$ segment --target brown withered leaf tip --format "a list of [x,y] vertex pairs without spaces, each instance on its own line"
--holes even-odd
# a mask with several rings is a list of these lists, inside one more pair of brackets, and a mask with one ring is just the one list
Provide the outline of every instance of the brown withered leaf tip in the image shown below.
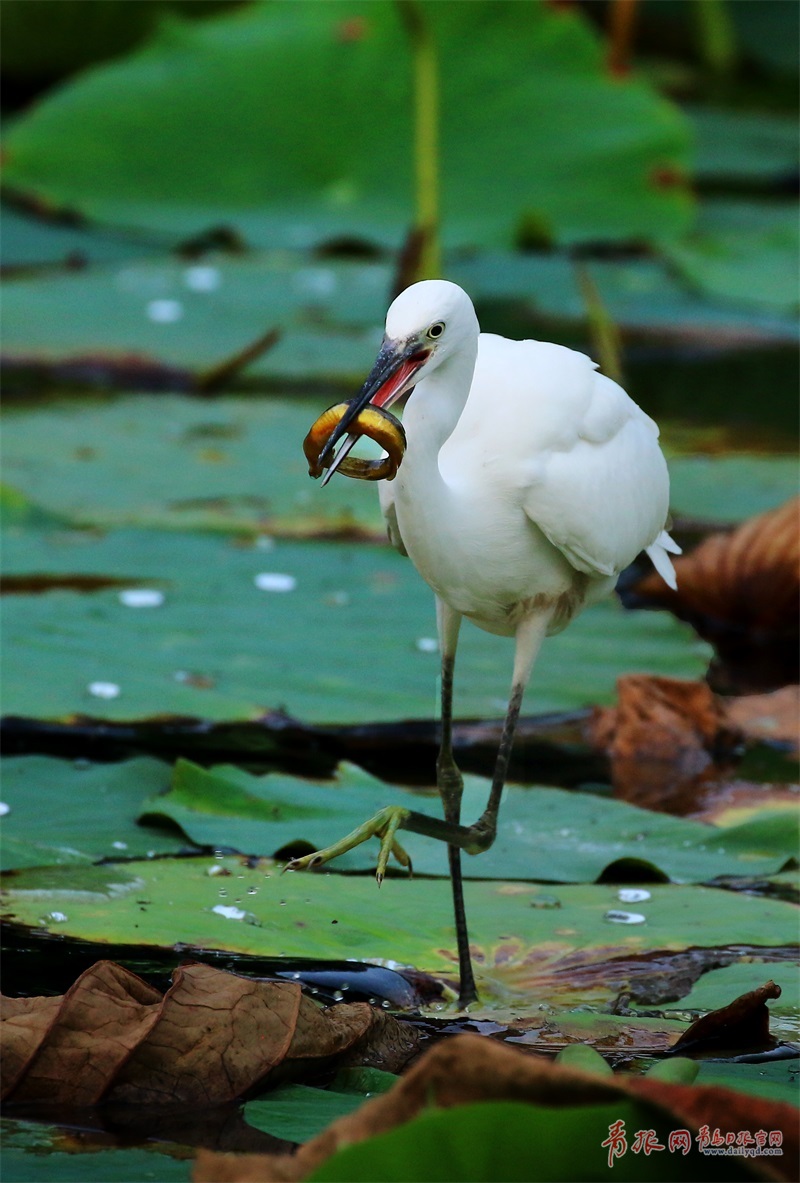
[[735,530],[712,534],[688,554],[674,559],[678,588],[672,591],[654,570],[632,582],[620,584],[620,596],[627,607],[665,608],[692,625],[701,637],[714,646],[716,655],[708,674],[709,685],[720,693],[748,694],[776,689],[800,680],[799,614],[800,598],[800,498],[794,498],[783,505],[747,520]]
[[0,1094],[6,1103],[46,1102],[77,1107],[109,1102],[142,1105],[221,1105],[278,1076],[283,1080],[334,1064],[376,1065],[397,1071],[418,1051],[415,1030],[366,1003],[341,1004],[324,1009],[303,995],[299,982],[252,980],[196,963],[176,969],[171,988],[163,995],[114,962],[100,961],[82,974],[63,997],[0,998]]
[[782,992],[779,986],[770,980],[763,985],[742,995],[726,1006],[708,1013],[693,1023],[672,1048],[672,1052],[724,1050],[730,1053],[745,1049],[764,1049],[774,1047],[776,1042],[769,1032],[769,1011],[766,1005],[767,1000],[780,998]]
[[683,1086],[635,1075],[593,1076],[480,1036],[467,1033],[439,1043],[424,1054],[389,1092],[366,1102],[357,1111],[340,1119],[292,1155],[234,1155],[200,1151],[193,1176],[195,1183],[287,1183],[307,1178],[340,1148],[391,1130],[434,1106],[444,1108],[480,1101],[512,1101],[557,1107],[614,1102],[633,1098],[649,1106],[655,1122],[667,1122],[673,1128],[699,1129],[703,1123],[723,1131],[780,1129],[783,1134],[783,1156],[761,1160],[758,1165],[764,1178],[793,1179],[797,1160],[798,1142],[797,1115],[793,1106],[712,1086]]

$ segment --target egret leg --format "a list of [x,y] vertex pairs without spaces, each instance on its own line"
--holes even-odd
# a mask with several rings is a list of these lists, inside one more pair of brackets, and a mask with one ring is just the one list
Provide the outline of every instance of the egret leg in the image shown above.
[[[457,625],[451,621],[448,646],[443,643],[442,679],[442,740],[437,773],[445,814],[443,819],[396,806],[386,807],[346,837],[326,848],[287,863],[285,870],[300,870],[323,864],[375,836],[381,840],[377,877],[380,884],[389,857],[393,854],[402,865],[410,868],[410,860],[396,838],[396,830],[403,829],[440,840],[455,848],[474,855],[487,850],[495,841],[498,816],[514,735],[524,693],[550,620],[549,614],[545,613],[523,619],[517,630],[512,688],[487,805],[479,819],[471,827],[460,824],[459,818],[463,783],[452,754],[452,685]],[[451,869],[461,981],[460,1001],[465,1005],[476,996],[471,964],[464,908],[460,861],[451,855]]]
[[[524,693],[531,676],[533,665],[546,635],[550,619],[549,613],[523,619],[518,626],[515,641],[515,654],[511,693],[495,765],[491,789],[486,807],[478,821],[468,828],[472,842],[477,844],[478,851],[489,849],[496,837],[498,814],[506,779],[515,732]],[[477,852],[465,846],[471,853]]]
[[[397,806],[388,806],[344,838],[324,849],[290,861],[284,870],[300,870],[323,864],[374,836],[381,839],[379,869],[385,866],[390,854],[394,855],[403,866],[410,867],[410,860],[396,838],[396,830],[403,829],[437,839],[474,855],[489,849],[496,837],[497,821],[514,735],[524,693],[537,655],[547,631],[550,616],[542,615],[523,620],[517,630],[514,670],[510,700],[499,747],[487,805],[479,819],[472,826],[465,826],[447,816],[442,819]],[[451,733],[444,729],[442,745],[444,754],[440,756],[442,784],[446,786],[442,794],[446,812],[454,815],[460,808],[462,786],[460,775],[452,755]],[[448,699],[452,694],[452,663],[448,663]],[[451,709],[449,701],[444,714],[451,721]],[[443,676],[443,701],[446,680]]]
[[[440,746],[437,762],[437,785],[441,796],[446,823],[458,826],[460,822],[463,779],[455,761],[452,745],[453,680],[456,650],[462,614],[454,611],[437,597],[437,617],[441,654],[441,725]],[[463,890],[461,851],[458,845],[448,844],[448,855],[459,965],[459,1005],[464,1008],[477,999],[477,995],[471,958]]]

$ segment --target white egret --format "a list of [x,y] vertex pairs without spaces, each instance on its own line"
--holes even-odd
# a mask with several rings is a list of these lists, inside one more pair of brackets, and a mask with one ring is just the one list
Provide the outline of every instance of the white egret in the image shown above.
[[[525,688],[544,637],[562,630],[581,609],[613,589],[618,574],[644,549],[668,585],[675,586],[674,571],[668,553],[680,550],[665,530],[670,485],[655,423],[586,356],[560,345],[481,333],[472,303],[462,288],[446,281],[422,281],[402,292],[388,310],[384,340],[376,361],[358,397],[323,427],[327,439],[320,458],[334,472],[358,437],[352,433],[332,461],[334,446],[371,406],[385,409],[413,388],[403,417],[408,446],[394,480],[379,483],[380,500],[392,544],[409,557],[435,594],[441,658],[441,743],[436,772],[445,821],[391,805],[337,844],[288,864],[291,870],[323,863],[375,835],[381,840],[377,875],[381,882],[390,853],[409,866],[396,832],[403,828],[448,842],[456,919],[462,1006],[476,998],[462,894],[460,850],[476,855],[493,844],[513,736]],[[463,616],[484,630],[516,639],[511,694],[486,809],[473,825],[460,825],[462,783],[451,744],[453,673],[460,625]]]

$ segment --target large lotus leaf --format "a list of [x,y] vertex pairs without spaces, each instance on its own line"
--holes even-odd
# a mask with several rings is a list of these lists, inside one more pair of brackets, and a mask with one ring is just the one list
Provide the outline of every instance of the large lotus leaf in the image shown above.
[[[697,290],[698,285],[684,283],[664,263],[656,259],[592,260],[582,263],[582,269],[595,286],[607,312],[625,337],[651,337],[674,340],[678,346],[702,340],[735,344],[738,338],[769,343],[796,339],[796,320],[786,307],[792,307],[791,295],[784,303],[783,312],[773,294],[763,287],[752,292],[742,307]],[[486,251],[448,269],[448,277],[464,286],[477,300],[524,300],[534,315],[543,319],[527,330],[528,335],[557,337],[560,330],[557,322],[585,323],[586,305],[579,284],[575,261],[557,253],[535,256]],[[743,261],[758,267],[758,238],[751,247],[745,240],[738,248]],[[791,257],[788,247],[780,254],[781,266],[788,266]]]
[[[476,878],[579,882],[595,880],[608,865],[624,858],[647,864],[677,882],[703,882],[721,875],[772,873],[796,853],[797,813],[763,814],[740,826],[723,829],[646,810],[621,802],[552,788],[506,788],[495,845],[479,857],[463,859],[465,876]],[[199,845],[229,848],[245,853],[270,856],[300,841],[315,850],[352,831],[385,804],[394,804],[440,816],[439,801],[384,783],[356,768],[343,766],[335,782],[316,782],[275,774],[255,776],[233,767],[201,768],[186,761],[177,762],[170,792],[145,803],[142,816],[147,820],[170,819]],[[411,833],[401,836],[418,874],[448,875],[446,849],[441,842]],[[489,782],[477,777],[466,778],[462,810],[465,821],[478,820],[488,798]],[[375,868],[376,846],[365,843],[335,861],[336,870],[362,870]]]
[[71,1136],[61,1127],[3,1117],[0,1121],[2,1144],[0,1159],[4,1180],[15,1183],[86,1183],[87,1179],[101,1180],[105,1183],[187,1183],[191,1177],[192,1164],[189,1158],[190,1151],[170,1145],[159,1147],[158,1142],[150,1141],[144,1146],[121,1146],[113,1143],[109,1149],[109,1135],[101,1136],[94,1145],[84,1130]]
[[286,1084],[270,1090],[265,1096],[245,1102],[243,1115],[248,1124],[273,1136],[290,1142],[303,1143],[316,1136],[335,1120],[358,1109],[367,1098],[390,1090],[398,1081],[398,1075],[375,1068],[346,1068],[338,1071],[332,1083],[324,1088],[298,1084]]
[[4,418],[3,451],[5,480],[45,509],[70,516],[77,524],[89,526],[129,525],[232,530],[268,534],[325,535],[362,529],[383,540],[385,531],[374,486],[345,479],[334,480],[323,492],[309,477],[301,441],[330,398],[262,399],[235,398],[209,402],[166,395],[123,398],[104,403],[61,401],[35,408],[11,410]]
[[[188,235],[225,222],[268,246],[304,245],[338,233],[360,234],[398,245],[412,220],[411,65],[407,39],[396,6],[347,0],[300,4],[258,4],[197,26],[171,20],[147,47],[125,60],[88,72],[40,103],[10,130],[6,151],[6,183],[40,200],[78,209],[91,217]],[[442,95],[442,198],[449,238],[469,243],[506,240],[526,216],[561,240],[673,237],[687,227],[691,200],[683,181],[690,139],[684,117],[637,76],[620,79],[607,71],[603,46],[579,13],[542,5],[497,3],[490,5],[443,3],[424,6],[440,51]]]
[[[735,111],[719,107],[692,107],[687,110],[697,140],[695,164],[696,174],[699,180],[760,182],[765,185],[783,187],[797,171],[797,148],[796,119],[791,115]],[[759,5],[760,12],[765,6]]]
[[72,524],[69,518],[56,511],[46,509],[20,491],[5,483],[0,483],[0,518],[3,528],[8,531],[18,532],[24,529],[44,529],[69,528]]
[[6,288],[3,349],[6,356],[50,363],[78,358],[121,363],[133,357],[196,375],[235,354],[273,328],[281,331],[279,340],[249,367],[247,373],[279,381],[315,380],[358,386],[377,349],[391,285],[391,268],[385,263],[314,261],[306,255],[275,254],[240,259],[211,256],[201,262],[181,262],[169,257],[131,260],[120,266],[18,278]]
[[[720,1060],[701,1061],[696,1085],[714,1085],[798,1106],[798,1076],[800,1069],[797,1059],[785,1059],[777,1062],[764,1061],[754,1064],[727,1062]],[[771,1018],[770,1027],[774,1029],[775,1023]]]
[[[196,376],[274,328],[282,332],[278,342],[248,365],[244,376],[277,382],[315,380],[356,388],[374,357],[393,281],[392,268],[388,263],[322,260],[298,252],[291,254],[257,254],[241,258],[209,256],[201,263],[183,263],[171,258],[129,259],[121,266],[29,275],[6,285],[4,297],[3,352],[8,359],[48,365],[79,361],[97,375],[104,365],[121,367],[133,357]],[[597,260],[583,264],[612,318],[626,334],[667,334],[676,341],[758,339],[765,344],[795,342],[794,293],[780,295],[764,278],[777,268],[790,271],[795,261],[787,235],[760,219],[763,230],[737,236],[731,276],[747,286],[745,305],[703,297],[674,276],[663,262],[649,259]],[[492,302],[514,300],[529,310],[531,321],[514,329],[519,335],[560,336],[566,327],[584,327],[587,313],[575,261],[566,253],[530,255],[491,251],[468,257],[448,256],[444,274],[464,287],[492,319]],[[82,235],[71,248],[95,258],[134,249],[134,245],[82,231],[53,228],[53,243],[45,231],[21,232],[16,214],[3,214],[3,245],[11,260],[32,261],[49,253],[61,258],[73,235]],[[709,234],[674,250],[694,259]]]
[[759,205],[751,203],[710,203],[702,208],[698,225],[691,236],[666,248],[669,257],[689,284],[710,296],[748,306],[791,313],[798,306],[798,213],[796,204]]
[[358,1109],[366,1099],[363,1094],[311,1087],[295,1083],[272,1089],[266,1097],[247,1102],[244,1108],[244,1117],[249,1124],[274,1136],[292,1142],[302,1143],[316,1136],[335,1120]]
[[10,278],[18,268],[23,268],[85,265],[89,262],[106,263],[133,259],[152,253],[155,244],[136,237],[39,218],[3,204],[0,208],[0,225],[2,232],[0,251],[3,267]]
[[796,459],[787,455],[764,457],[743,454],[721,455],[670,456],[671,506],[674,514],[702,520],[732,524],[781,504],[796,494]]
[[[370,1183],[377,1179],[390,1183],[494,1183],[499,1179],[513,1183],[572,1183],[576,1180],[598,1182],[614,1179],[626,1183],[671,1183],[675,1178],[675,1155],[665,1150],[675,1123],[658,1109],[620,1096],[611,1103],[567,1106],[531,1105],[513,1101],[475,1103],[438,1109],[432,1106],[404,1124],[360,1142],[342,1146],[308,1176],[309,1183]],[[680,1163],[688,1179],[732,1183],[757,1177],[743,1157],[715,1159],[701,1154],[694,1145]],[[610,1131],[617,1122],[616,1129],[627,1132],[617,1157],[610,1161]],[[637,1131],[650,1131],[660,1153],[641,1152]]]
[[[68,578],[42,594],[9,595],[4,598],[4,711],[42,718],[85,712],[121,720],[165,711],[219,719],[244,718],[256,711],[282,706],[302,720],[322,722],[430,717],[436,712],[438,672],[433,597],[408,560],[389,548],[349,544],[280,542],[265,547],[215,535],[174,532],[119,530],[109,533],[6,531],[4,559],[6,574],[95,574],[129,581],[127,586],[88,593],[70,589]],[[616,677],[634,670],[697,678],[704,671],[706,647],[693,641],[688,627],[661,613],[628,614],[611,598],[589,608],[562,635],[547,642],[525,702],[527,711],[557,710],[614,699]],[[462,717],[504,714],[511,676],[512,646],[507,640],[465,627],[459,651],[455,709]],[[162,604],[132,608],[123,593],[141,586],[164,596]]]
[[671,1008],[683,1014],[692,1011],[706,1012],[724,1007],[733,999],[757,988],[771,978],[778,978],[781,986],[781,996],[766,1003],[770,1013],[770,1032],[775,1038],[791,1039],[796,1037],[800,1007],[800,975],[796,966],[753,960],[747,960],[707,972],[695,983],[690,992],[670,1007],[662,1008],[668,1013]]
[[[371,877],[324,874],[280,874],[273,864],[211,858],[149,860],[116,865],[24,869],[6,877],[3,904],[4,917],[52,932],[92,941],[172,947],[176,944],[259,955],[339,960],[343,958],[409,964],[429,972],[452,975],[457,964],[449,883],[441,879],[390,879],[379,891]],[[651,885],[651,899],[636,908],[646,919],[638,924],[618,922],[618,889],[612,885],[542,887],[526,883],[481,881],[464,885],[474,959],[487,991],[508,1006],[535,998],[538,1003],[610,1002],[620,989],[619,960],[631,972],[631,960],[656,951],[724,946],[773,948],[796,941],[796,909],[790,904],[749,895],[692,886]]]
[[[309,478],[301,441],[331,397],[189,399],[175,395],[137,395],[99,401],[62,400],[26,407],[9,407],[4,414],[2,448],[5,481],[41,508],[82,525],[104,527],[122,525],[217,529],[296,536],[346,534],[359,530],[385,538],[376,489],[368,483],[336,478],[323,490]],[[683,516],[732,522],[773,507],[794,494],[797,470],[792,456],[680,454],[686,432],[675,432],[677,451],[670,459],[673,510]],[[48,571],[53,560],[40,553],[36,560],[39,570]],[[14,548],[9,548],[6,563],[19,570]],[[665,447],[671,438],[669,422],[664,429]]]
[[14,867],[94,861],[102,858],[139,857],[177,851],[191,845],[171,833],[136,822],[144,797],[161,791],[169,781],[170,768],[159,760],[140,758],[113,765],[98,765],[34,756],[5,758],[3,762],[3,801],[10,811],[3,817],[0,841],[0,860],[5,871]]

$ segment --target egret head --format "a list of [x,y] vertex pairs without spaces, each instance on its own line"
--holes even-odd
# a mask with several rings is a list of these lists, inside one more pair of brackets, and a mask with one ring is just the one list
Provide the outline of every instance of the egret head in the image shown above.
[[[415,386],[422,374],[429,375],[449,357],[467,347],[476,351],[479,326],[471,300],[458,285],[442,280],[420,281],[406,289],[394,300],[387,313],[385,334],[376,360],[360,392],[329,438],[320,456],[322,463],[368,403],[386,409]],[[332,475],[339,460],[338,456],[326,479]]]
[[384,346],[394,347],[396,354],[410,348],[426,355],[424,363],[427,375],[452,353],[460,350],[471,341],[476,343],[479,329],[473,305],[468,295],[456,284],[442,280],[420,281],[406,289],[394,300],[387,313]]

